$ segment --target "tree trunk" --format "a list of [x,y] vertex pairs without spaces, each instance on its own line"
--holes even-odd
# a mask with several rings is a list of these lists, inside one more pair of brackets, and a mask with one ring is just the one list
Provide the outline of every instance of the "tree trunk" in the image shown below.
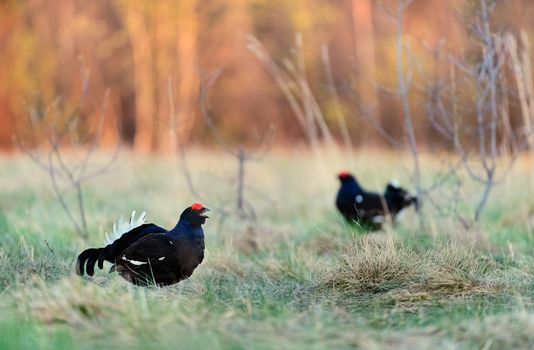
[[136,97],[134,92],[129,94],[120,96],[120,108],[119,129],[121,141],[125,144],[130,147],[134,146],[137,129],[136,118],[135,119],[136,111],[135,107],[136,105]]
[[388,120],[382,120],[379,105],[379,101],[376,90],[372,84],[376,81],[375,47],[373,17],[373,6],[371,0],[352,0],[352,13],[353,21],[356,64],[359,69],[359,78],[356,85],[357,93],[361,101],[365,101],[365,104],[369,106],[377,106],[377,118],[382,126],[388,123]]
[[177,132],[183,142],[187,142],[194,124],[194,112],[196,108],[198,96],[198,83],[197,79],[198,63],[197,43],[198,25],[198,15],[196,10],[197,0],[182,1],[179,6],[180,18],[183,19],[178,28],[177,48],[178,64],[178,75],[177,79],[178,83],[177,94]]

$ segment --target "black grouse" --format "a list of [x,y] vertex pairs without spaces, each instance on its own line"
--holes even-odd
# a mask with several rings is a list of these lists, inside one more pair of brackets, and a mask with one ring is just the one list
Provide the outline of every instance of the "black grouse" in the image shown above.
[[338,175],[341,185],[336,198],[336,206],[345,219],[350,222],[355,222],[371,230],[376,230],[380,229],[388,214],[393,220],[401,210],[413,204],[417,207],[417,198],[411,195],[404,189],[393,183],[389,183],[386,187],[384,195],[372,192],[368,192],[362,188],[353,175],[346,171],[342,171]]
[[[77,273],[83,276],[85,272],[92,277],[96,263],[101,270],[105,260],[113,264],[111,271],[115,270],[126,280],[136,285],[144,285],[155,284],[160,286],[171,285],[191,276],[195,268],[203,261],[205,244],[202,226],[208,217],[206,213],[209,209],[197,202],[183,211],[177,224],[173,229],[167,230],[154,224],[142,224],[124,233],[117,239],[103,248],[91,248],[84,251],[77,258]],[[114,226],[114,232],[118,228]]]

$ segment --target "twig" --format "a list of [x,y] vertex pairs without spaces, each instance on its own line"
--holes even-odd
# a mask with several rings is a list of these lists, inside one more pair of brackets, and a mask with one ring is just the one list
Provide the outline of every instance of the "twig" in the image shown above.
[[[269,152],[273,144],[275,127],[271,124],[270,129],[261,135],[257,140],[255,148],[246,150],[243,146],[234,146],[227,142],[219,131],[209,113],[206,103],[209,88],[213,85],[222,73],[222,67],[212,73],[207,75],[207,78],[200,77],[200,89],[199,93],[200,109],[210,132],[216,142],[228,153],[236,158],[237,164],[236,204],[238,215],[244,218],[255,220],[256,216],[252,204],[247,201],[245,197],[245,175],[246,163],[249,161],[260,161]],[[250,212],[247,213],[247,206]]]
[[183,171],[184,176],[189,190],[191,194],[198,198],[202,198],[193,183],[191,173],[190,173],[186,157],[185,146],[178,131],[178,124],[176,112],[175,100],[173,86],[173,82],[171,76],[168,79],[168,93],[170,116],[172,128],[172,132],[174,136],[175,142],[175,149],[178,156],[179,162]]
[[54,251],[49,244],[47,240],[44,240],[45,243],[50,252],[54,255],[55,255],[55,252]]
[[330,96],[334,104],[334,108],[336,117],[338,124],[340,130],[347,150],[349,154],[349,159],[353,160],[353,146],[352,142],[345,118],[344,114],[342,110],[341,105],[338,94],[335,84],[332,69],[329,52],[328,46],[323,44],[321,47],[322,59],[329,90]]

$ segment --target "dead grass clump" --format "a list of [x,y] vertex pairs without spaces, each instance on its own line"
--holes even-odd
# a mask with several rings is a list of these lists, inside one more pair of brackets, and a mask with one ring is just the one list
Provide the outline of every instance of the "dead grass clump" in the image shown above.
[[364,239],[356,242],[346,248],[345,252],[338,261],[336,268],[328,273],[321,285],[343,293],[379,293],[390,292],[395,299],[399,298],[399,301],[429,299],[438,296],[447,296],[484,293],[494,292],[499,284],[496,280],[489,278],[489,273],[495,270],[495,266],[482,254],[471,247],[456,242],[433,242],[427,250],[415,249],[394,241],[392,238],[378,240]]
[[391,239],[380,241],[365,239],[356,242],[349,246],[341,257],[337,269],[330,273],[323,284],[341,292],[357,292],[378,293],[409,285],[414,279],[418,279],[420,275],[420,265],[416,255],[402,245],[398,245]]
[[457,294],[470,293],[468,294],[490,292],[496,287],[495,283],[487,279],[487,273],[494,269],[494,264],[486,257],[472,247],[456,242],[438,243],[431,250],[427,252],[425,259],[425,271],[424,280],[418,285],[414,289],[436,294]]

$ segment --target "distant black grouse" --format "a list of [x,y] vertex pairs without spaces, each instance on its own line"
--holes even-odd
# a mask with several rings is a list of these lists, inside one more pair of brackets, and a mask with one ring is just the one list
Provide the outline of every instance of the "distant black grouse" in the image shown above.
[[350,222],[355,222],[371,230],[376,230],[380,229],[388,213],[393,220],[401,210],[413,204],[417,207],[417,198],[411,195],[404,189],[393,183],[389,183],[386,188],[384,195],[365,191],[358,183],[353,175],[346,171],[342,171],[338,175],[341,185],[336,198],[336,206],[345,219]]
[[206,213],[209,209],[197,202],[183,211],[177,224],[173,229],[167,230],[154,224],[144,224],[144,217],[135,222],[133,214],[129,224],[125,225],[126,229],[114,226],[114,235],[122,235],[103,248],[91,248],[84,251],[77,258],[77,273],[83,276],[85,271],[91,277],[94,273],[94,267],[97,262],[101,270],[105,260],[113,264],[111,271],[115,270],[126,280],[136,285],[144,285],[155,284],[160,286],[171,285],[191,276],[196,267],[203,261],[205,244],[204,239],[204,233],[202,227],[208,217]]

